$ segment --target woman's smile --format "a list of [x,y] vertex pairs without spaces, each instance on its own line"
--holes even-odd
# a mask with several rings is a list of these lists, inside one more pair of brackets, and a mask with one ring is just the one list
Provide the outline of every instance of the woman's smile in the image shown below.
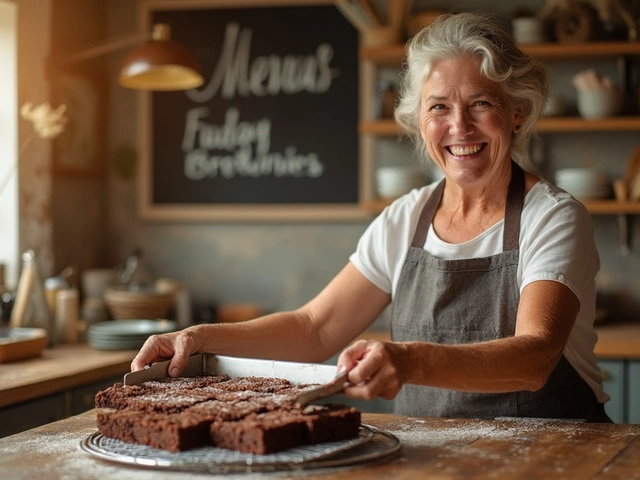
[[470,157],[478,153],[486,147],[487,143],[475,143],[477,144],[465,145],[450,145],[445,148],[454,156],[460,158]]

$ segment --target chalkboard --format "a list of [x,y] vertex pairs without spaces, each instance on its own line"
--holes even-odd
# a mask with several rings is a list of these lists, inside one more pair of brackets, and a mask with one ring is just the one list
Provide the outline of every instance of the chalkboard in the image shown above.
[[358,33],[333,5],[227,7],[149,10],[149,22],[170,24],[172,38],[186,46],[200,61],[205,79],[203,87],[185,92],[155,92],[150,95],[149,106],[147,167],[143,211],[150,217],[175,218],[306,218],[349,214],[358,215],[359,185],[358,147]]

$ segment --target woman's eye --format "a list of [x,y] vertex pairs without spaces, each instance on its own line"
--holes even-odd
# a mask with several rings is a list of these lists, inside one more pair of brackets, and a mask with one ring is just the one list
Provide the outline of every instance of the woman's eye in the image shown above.
[[442,110],[446,107],[442,104],[436,104],[431,107],[432,110]]
[[486,107],[491,105],[491,103],[485,100],[479,100],[474,103],[474,106]]

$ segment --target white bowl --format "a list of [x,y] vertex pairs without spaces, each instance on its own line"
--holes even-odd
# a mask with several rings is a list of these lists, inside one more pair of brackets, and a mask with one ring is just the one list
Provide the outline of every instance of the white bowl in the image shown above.
[[618,114],[620,110],[620,99],[618,94],[615,90],[607,89],[601,90],[579,90],[577,93],[577,104],[578,110],[581,116],[586,119],[598,119],[613,116]]
[[425,182],[425,178],[422,172],[418,169],[414,167],[382,167],[377,169],[376,174],[376,183],[378,196],[384,198],[393,198],[398,197],[410,191],[415,188],[421,187]]

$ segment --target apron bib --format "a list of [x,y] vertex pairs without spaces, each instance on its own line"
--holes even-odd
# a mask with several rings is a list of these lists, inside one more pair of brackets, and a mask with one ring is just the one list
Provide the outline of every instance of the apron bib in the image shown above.
[[[503,252],[488,257],[459,260],[443,260],[434,257],[424,250],[427,234],[442,196],[445,180],[438,185],[423,209],[401,273],[392,308],[391,336],[393,341],[420,341],[444,344],[459,344],[481,342],[514,336],[517,312],[520,296],[517,283],[519,252],[520,219],[524,201],[524,171],[512,161],[512,175],[507,196],[504,224]],[[504,393],[476,393],[405,384],[395,399],[395,412],[401,415],[467,418],[524,417],[584,419],[590,421],[609,421],[591,389],[563,355],[543,388],[535,392],[523,391]]]

